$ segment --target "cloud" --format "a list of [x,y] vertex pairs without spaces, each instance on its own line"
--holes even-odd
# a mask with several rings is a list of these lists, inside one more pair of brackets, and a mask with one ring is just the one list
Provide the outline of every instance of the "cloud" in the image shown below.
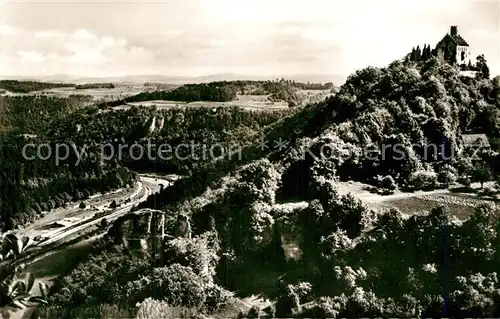
[[8,25],[4,24],[0,24],[0,35],[10,35],[14,34],[16,30],[12,27]]
[[37,38],[62,38],[66,37],[66,34],[63,32],[58,31],[54,30],[47,30],[45,31],[38,31],[34,33],[34,37]]
[[177,30],[173,29],[171,30],[165,31],[164,34],[168,36],[175,36],[182,35],[184,32],[180,30]]
[[33,50],[29,51],[19,51],[17,52],[20,57],[20,61],[23,63],[32,63],[37,64],[45,61],[46,57],[41,53]]
[[[137,2],[111,3],[42,4],[49,14],[40,18],[41,5],[31,6],[20,4],[6,6],[10,10],[5,24],[0,26],[2,37],[0,57],[4,62],[2,68],[15,72],[38,72],[41,58],[48,73],[75,73],[87,75],[129,73],[157,73],[177,75],[201,75],[206,72],[255,73],[337,73],[348,74],[359,68],[369,65],[384,66],[407,53],[414,46],[426,43],[435,44],[449,29],[449,25],[459,25],[459,30],[470,44],[474,52],[484,52],[493,67],[499,63],[491,44],[499,38],[493,34],[495,30],[491,25],[478,21],[479,17],[492,11],[468,0],[423,0],[419,1],[383,0],[330,1],[320,0],[254,0],[250,1],[213,0],[207,1],[152,2],[147,4]],[[112,11],[117,13],[112,17],[104,13]],[[58,13],[57,18],[51,12]]]
[[[3,61],[13,61],[13,63],[2,63],[2,73],[23,74],[33,74],[41,71],[41,65],[48,73],[65,73],[79,75],[93,75],[126,74],[154,69],[154,54],[146,48],[132,45],[124,37],[99,36],[85,29],[78,29],[71,33],[66,33],[55,30],[34,32],[30,34],[24,34],[22,39],[12,38],[6,40],[2,37],[2,42],[8,42],[8,50],[2,50],[0,57]],[[32,49],[26,51],[26,43],[31,43]]]

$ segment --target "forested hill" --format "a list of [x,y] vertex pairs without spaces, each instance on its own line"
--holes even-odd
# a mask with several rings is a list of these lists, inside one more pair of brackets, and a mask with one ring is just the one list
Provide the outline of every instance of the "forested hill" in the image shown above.
[[125,99],[126,102],[134,102],[150,100],[167,100],[188,102],[199,101],[219,101],[221,102],[233,100],[236,96],[237,91],[236,87],[224,82],[210,82],[212,83],[194,84],[187,84],[173,90],[169,91],[144,92],[134,96]]
[[[371,183],[376,175],[391,175],[398,183],[407,184],[411,175],[417,172],[440,172],[444,164],[441,158],[422,160],[425,142],[444,146],[448,149],[457,145],[460,134],[465,132],[484,133],[492,140],[500,136],[500,85],[498,79],[460,77],[458,69],[430,58],[426,63],[416,64],[412,62],[395,62],[386,68],[369,67],[358,71],[349,77],[336,95],[316,105],[307,107],[296,114],[270,127],[266,138],[272,143],[282,138],[288,142],[286,148],[271,154],[272,148],[261,152],[257,147],[249,148],[242,161],[213,163],[218,169],[212,167],[200,172],[200,177],[208,174],[216,181],[218,176],[226,174],[228,169],[268,156],[281,161],[294,162],[292,158],[302,150],[312,148],[319,149],[322,145],[359,154],[364,146],[400,143],[407,146],[408,160],[395,163],[381,160],[381,149],[378,149],[379,158],[371,161],[365,160],[358,154],[345,163],[339,159],[331,161],[329,170],[335,175],[344,179],[354,179]],[[179,181],[180,189],[172,188],[165,191],[165,201],[181,198],[190,192],[181,189],[193,189],[193,195],[205,188],[207,184],[196,185],[199,182]],[[306,171],[317,165],[326,164],[309,162]],[[421,147],[409,147],[418,143]]]
[[[180,174],[184,175],[211,159],[203,155],[214,145],[229,149],[236,149],[261,134],[264,127],[287,115],[295,113],[293,109],[269,112],[251,112],[238,108],[224,107],[214,111],[208,108],[185,108],[162,110],[151,108],[137,108],[103,113],[95,107],[83,107],[79,96],[64,98],[28,95],[0,97],[0,123],[3,131],[0,136],[0,231],[17,227],[33,220],[42,213],[61,206],[68,201],[85,199],[94,193],[106,191],[129,185],[134,182],[136,175],[128,169]],[[132,159],[129,151],[133,145],[147,148],[150,141],[156,145],[167,144],[174,148],[180,145],[199,145],[192,151],[188,148],[180,148],[181,159],[174,156],[170,159],[152,158],[146,155]],[[37,158],[33,161],[22,156],[24,147],[29,143],[36,145],[46,144],[52,149],[52,156],[44,160]],[[76,152],[71,151],[68,158],[57,163],[53,152],[58,144],[75,146],[77,150],[86,149],[85,156],[78,162]],[[115,147],[115,154],[125,145],[124,156],[117,156],[111,160],[97,160],[102,154],[101,146],[109,143]],[[34,153],[39,149],[35,147],[28,149]],[[206,145],[205,152],[200,146]]]
[[75,84],[67,83],[53,83],[49,82],[29,81],[7,80],[0,80],[0,89],[6,90],[10,92],[19,93],[27,93],[35,91],[39,91],[49,89],[63,87],[75,87]]
[[83,84],[80,84],[75,86],[75,89],[111,89],[115,88],[115,85],[112,83],[87,83]]
[[302,83],[281,79],[271,81],[223,81],[194,84],[187,84],[172,90],[164,90],[149,92],[143,92],[119,101],[108,102],[101,105],[101,107],[110,106],[116,106],[125,103],[155,100],[163,100],[189,102],[200,101],[227,102],[237,99],[237,95],[269,95],[270,101],[277,101],[281,100],[287,102],[292,106],[300,105],[303,101],[303,97],[299,94],[299,90],[334,90],[333,83]]
[[[150,318],[191,317],[195,314],[218,318],[236,317],[240,307],[228,291],[235,292],[236,297],[265,296],[273,306],[266,309],[268,317],[322,318],[395,317],[499,317],[500,284],[497,275],[500,264],[500,212],[493,207],[479,206],[471,217],[458,220],[453,210],[440,207],[422,214],[405,215],[396,209],[374,212],[352,195],[341,196],[336,188],[337,181],[354,180],[370,183],[382,189],[393,190],[398,187],[410,190],[441,188],[456,180],[475,178],[478,166],[488,167],[490,180],[499,174],[499,156],[492,152],[481,153],[478,163],[466,152],[450,158],[445,156],[458,141],[461,132],[471,131],[498,138],[500,119],[500,84],[480,74],[477,78],[460,77],[458,69],[431,59],[425,63],[395,62],[385,68],[366,68],[351,75],[336,95],[320,103],[295,110],[262,129],[260,134],[251,134],[248,126],[237,129],[247,139],[241,157],[223,158],[192,169],[193,173],[143,203],[139,206],[165,210],[165,233],[177,234],[176,222],[179,213],[188,215],[192,233],[182,238],[166,239],[162,251],[165,258],[156,258],[156,252],[136,260],[111,243],[58,282],[51,299],[51,309],[61,317],[71,317],[72,310],[123,309],[138,313],[136,303]],[[221,114],[206,115],[207,138],[234,134],[235,126],[226,124],[226,119],[238,118],[254,127],[270,123],[268,115],[253,119],[237,110],[228,110]],[[186,130],[179,133],[183,140],[196,125],[196,115],[203,110],[180,115],[177,110],[162,115]],[[131,111],[102,134],[107,138],[119,137],[129,129],[119,129],[129,118],[134,123],[142,123]],[[386,144],[403,146],[403,158],[383,153]],[[422,150],[431,143],[445,147],[434,156],[426,157]],[[264,309],[241,309],[240,317],[259,317]],[[98,127],[113,118],[113,112],[107,112],[89,127]],[[113,312],[115,317],[130,317],[130,314]],[[369,145],[370,157],[363,153],[363,148]],[[165,129],[172,135],[176,130]]]
[[[220,279],[227,289],[258,295],[264,293],[277,301],[275,315],[279,317],[389,317],[498,316],[500,310],[494,306],[500,286],[495,273],[500,265],[499,237],[493,229],[499,229],[498,210],[482,207],[466,222],[458,222],[452,211],[441,208],[433,210],[429,215],[405,217],[397,209],[374,214],[353,196],[338,196],[334,182],[340,180],[361,181],[389,188],[432,189],[453,181],[469,179],[478,165],[465,153],[447,158],[462,131],[484,132],[491,138],[500,136],[500,87],[497,79],[459,77],[459,69],[432,59],[423,64],[395,62],[385,68],[368,67],[351,75],[336,96],[282,120],[266,129],[266,137],[271,144],[281,138],[289,143],[280,150],[260,148],[258,142],[246,149],[241,160],[221,160],[201,169],[150,199],[139,207],[161,208],[169,212],[182,212],[190,215],[195,233],[200,234],[215,227],[225,248]],[[480,164],[489,166],[490,178],[498,177],[500,170],[498,153],[484,153]],[[452,269],[444,265],[442,251],[442,225],[448,225],[447,250]],[[403,146],[403,160],[382,152],[383,145]],[[435,156],[425,157],[423,151],[431,143],[444,147]],[[450,308],[445,312],[442,289],[444,272],[447,272],[447,303]],[[238,274],[267,279],[252,286]],[[370,157],[363,155],[363,148],[372,144]],[[319,152],[328,149],[326,157]]]

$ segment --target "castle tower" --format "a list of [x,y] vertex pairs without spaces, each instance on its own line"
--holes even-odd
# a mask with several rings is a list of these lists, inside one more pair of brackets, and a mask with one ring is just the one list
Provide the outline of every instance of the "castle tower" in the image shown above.
[[436,49],[439,57],[443,58],[448,62],[453,64],[464,65],[468,65],[471,60],[470,48],[467,42],[459,35],[457,26],[450,26],[450,32],[444,36],[442,40],[437,44]]
[[450,35],[453,36],[457,36],[458,34],[458,30],[457,26],[451,26],[450,31]]

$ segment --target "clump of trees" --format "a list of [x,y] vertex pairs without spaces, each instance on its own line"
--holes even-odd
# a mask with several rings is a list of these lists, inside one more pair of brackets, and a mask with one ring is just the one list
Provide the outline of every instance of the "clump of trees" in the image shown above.
[[211,83],[191,84],[187,84],[169,91],[165,91],[143,92],[131,97],[126,98],[124,102],[137,102],[151,100],[166,100],[187,102],[202,101],[207,101],[224,102],[234,100],[237,94],[237,88],[230,82],[209,82]]
[[416,48],[414,47],[411,52],[408,56],[409,61],[419,62],[420,61],[425,61],[432,57],[432,56],[436,56],[434,50],[431,50],[430,45],[426,44],[425,43],[422,49],[419,45]]
[[[95,247],[95,251],[88,261],[82,263],[65,277],[61,278],[56,284],[54,292],[49,299],[49,305],[39,310],[38,315],[49,314],[61,316],[67,314],[76,315],[71,309],[79,309],[80,314],[102,304],[112,305],[133,314],[141,313],[141,309],[137,309],[136,304],[158,304],[159,310],[162,317],[178,309],[192,309],[197,313],[212,314],[225,304],[233,295],[214,282],[215,267],[219,257],[219,240],[214,232],[207,232],[201,235],[191,239],[180,238],[166,241],[164,246],[166,259],[152,263],[151,259],[156,257],[149,255],[138,257],[131,257],[123,247],[115,246],[105,239]],[[159,307],[162,303],[166,307]]]
[[[98,113],[95,108],[83,108],[75,106],[67,99],[28,96],[7,98],[4,105],[6,117],[1,117],[13,130],[0,135],[0,167],[3,173],[0,177],[2,191],[0,197],[0,228],[11,229],[37,218],[38,214],[63,206],[67,201],[81,201],[95,193],[114,189],[132,183],[136,175],[122,166],[138,170],[186,174],[214,159],[210,152],[213,145],[223,146],[222,155],[232,151],[236,152],[247,143],[258,137],[263,128],[294,112],[292,111],[270,112],[252,112],[234,108],[223,108],[216,112],[203,108],[158,110],[134,108],[124,111]],[[69,157],[56,164],[54,155],[46,160],[38,158],[36,145],[48,143],[53,155],[57,144],[69,145]],[[159,158],[158,149],[150,150],[156,159],[147,157],[148,143],[156,145],[167,144],[173,148],[179,145],[196,145],[192,150],[181,148],[178,157],[172,152],[167,159]],[[138,160],[131,158],[130,147],[135,144],[141,145],[146,151],[144,156]],[[113,150],[115,156],[110,160],[100,160],[103,145],[109,145],[105,150]],[[147,131],[155,118],[164,118],[163,128],[157,123],[158,128],[153,132]],[[27,154],[33,161],[23,157],[23,147],[34,142],[35,148],[27,148]],[[119,147],[128,144],[122,155],[118,158]],[[85,147],[85,151],[79,162],[75,149],[80,153]],[[220,147],[211,151],[216,156]]]
[[75,86],[75,89],[114,89],[115,87],[116,86],[112,83],[88,83],[84,84],[80,84]]
[[33,81],[29,81],[7,80],[0,80],[0,88],[11,92],[20,93],[27,93],[35,91],[39,91],[49,89],[64,87],[75,87],[75,84],[67,83],[56,83]]

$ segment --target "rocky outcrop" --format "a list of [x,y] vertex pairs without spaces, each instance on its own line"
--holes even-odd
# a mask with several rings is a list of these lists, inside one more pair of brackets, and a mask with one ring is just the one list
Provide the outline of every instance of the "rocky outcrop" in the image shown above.
[[117,219],[108,231],[107,235],[117,244],[121,244],[133,253],[147,253],[160,246],[165,236],[165,212],[157,210],[147,209],[143,209],[128,214]]
[[298,213],[309,205],[305,202],[299,202],[297,203],[292,203],[281,205],[275,205],[273,208],[275,212],[276,220],[275,227],[277,228],[277,232],[281,241],[281,245],[285,255],[285,260],[290,261],[296,261],[301,259],[303,254],[302,247],[301,248],[303,239],[302,236],[303,229],[298,228],[297,225],[301,225],[298,221]]

